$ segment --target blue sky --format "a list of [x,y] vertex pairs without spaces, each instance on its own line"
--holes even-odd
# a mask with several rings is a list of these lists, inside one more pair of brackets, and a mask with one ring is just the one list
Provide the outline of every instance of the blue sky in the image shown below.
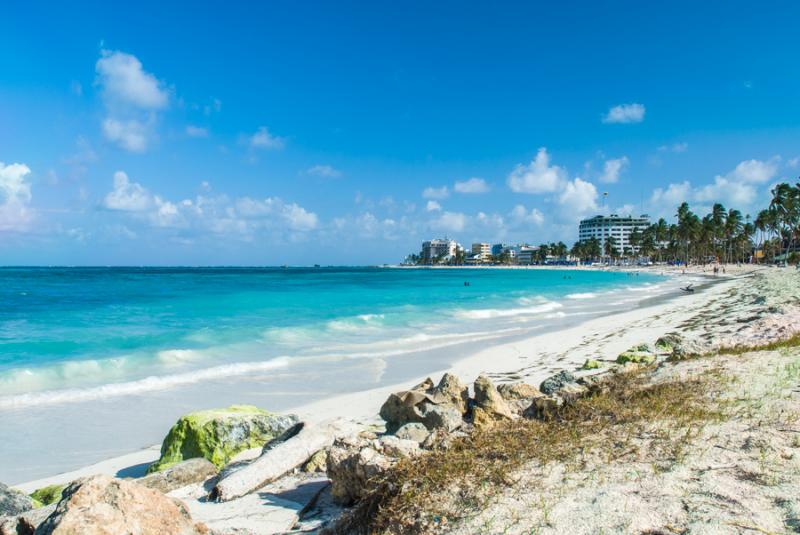
[[670,217],[683,199],[700,212],[716,201],[751,213],[765,203],[772,184],[800,176],[800,49],[795,35],[800,3],[672,2],[662,5],[639,2],[488,3],[434,2],[263,2],[139,3],[129,6],[94,3],[51,4],[5,5],[0,45],[0,264],[355,264],[399,261],[427,238],[448,235],[462,241],[575,241],[580,217],[610,211]]

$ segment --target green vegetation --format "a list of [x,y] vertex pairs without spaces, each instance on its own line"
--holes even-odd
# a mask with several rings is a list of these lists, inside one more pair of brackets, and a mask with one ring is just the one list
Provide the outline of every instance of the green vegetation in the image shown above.
[[34,506],[37,508],[55,503],[61,500],[62,493],[66,486],[57,484],[44,487],[33,492],[30,496],[34,502]]
[[637,451],[639,438],[647,436],[647,453],[658,455],[660,460],[679,462],[685,442],[695,436],[707,422],[724,418],[723,408],[711,401],[714,381],[721,381],[720,376],[709,373],[696,379],[649,385],[645,374],[635,372],[615,375],[591,391],[589,395],[559,409],[547,420],[515,420],[456,439],[446,448],[436,449],[425,456],[401,461],[387,473],[370,482],[372,488],[338,528],[344,533],[350,528],[360,533],[417,533],[434,531],[437,525],[446,525],[478,513],[499,490],[513,482],[516,471],[531,463],[540,467],[552,462],[563,462],[569,467],[578,467],[587,454],[612,462]]

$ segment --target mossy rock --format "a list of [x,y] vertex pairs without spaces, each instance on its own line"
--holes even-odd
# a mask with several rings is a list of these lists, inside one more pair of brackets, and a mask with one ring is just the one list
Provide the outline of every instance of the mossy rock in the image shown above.
[[655,362],[656,358],[652,353],[641,351],[626,351],[618,356],[616,360],[618,364],[634,363],[639,364],[651,364]]
[[62,485],[54,484],[38,489],[29,495],[34,503],[34,507],[37,508],[61,501],[63,491],[66,487],[66,485]]
[[590,370],[602,368],[600,362],[594,359],[587,359],[583,365],[581,369],[586,370]]
[[651,346],[649,344],[645,343],[641,343],[629,349],[628,352],[652,352]]
[[675,334],[668,334],[656,340],[655,346],[658,351],[667,352],[672,352],[674,348],[681,346],[682,341],[681,337]]
[[282,415],[274,414],[254,406],[242,405],[235,405],[224,409],[215,409],[191,413],[184,416],[171,428],[162,445],[160,459],[148,467],[148,473],[160,471],[188,459],[201,457],[207,459],[220,469],[226,465],[236,454],[251,448],[262,447],[265,443],[278,437],[299,422],[295,415]]

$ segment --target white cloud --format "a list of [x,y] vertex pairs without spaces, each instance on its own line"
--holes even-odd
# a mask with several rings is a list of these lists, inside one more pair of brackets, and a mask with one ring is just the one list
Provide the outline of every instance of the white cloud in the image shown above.
[[683,153],[688,150],[688,143],[684,142],[680,142],[670,145],[662,145],[658,147],[658,152],[664,152]]
[[104,206],[108,209],[121,211],[140,212],[150,209],[153,204],[153,200],[148,191],[139,184],[134,182],[130,182],[126,173],[122,171],[116,171],[113,177],[113,190],[107,194],[104,200]]
[[448,232],[459,232],[463,231],[467,224],[468,219],[465,214],[457,212],[444,212],[437,218],[431,221],[431,227],[437,230]]
[[338,178],[342,176],[342,174],[340,171],[329,165],[316,165],[309,168],[306,172],[307,174],[323,178]]
[[618,123],[623,124],[643,122],[646,110],[644,105],[636,103],[632,103],[630,104],[623,104],[615,106],[609,109],[608,113],[603,117],[602,122],[607,123]]
[[732,181],[750,183],[764,183],[774,178],[777,174],[780,157],[774,157],[767,161],[762,161],[753,159],[740,162],[735,169],[726,175],[726,178]]
[[462,181],[456,181],[453,190],[460,193],[473,194],[477,194],[489,192],[489,188],[484,179],[475,177]]
[[796,157],[787,161],[787,167],[794,169],[800,167],[800,157]]
[[146,125],[136,120],[121,121],[113,118],[108,118],[103,121],[103,130],[105,137],[111,141],[116,143],[121,147],[131,152],[143,152],[147,149],[149,132]]
[[97,82],[102,89],[104,96],[112,105],[119,104],[131,105],[143,109],[153,110],[166,108],[168,102],[169,94],[162,83],[153,75],[144,70],[141,62],[133,55],[118,51],[102,50],[100,59],[96,62]]
[[518,164],[508,177],[507,182],[512,191],[526,193],[542,193],[553,192],[562,187],[566,180],[566,171],[557,165],[550,166],[550,158],[545,147],[541,147],[538,151],[534,160],[527,166]]
[[267,217],[277,217],[292,230],[297,231],[309,231],[315,229],[318,224],[318,216],[314,213],[306,210],[295,203],[286,204],[280,198],[274,197],[267,198],[263,200],[256,200],[246,197],[237,201],[236,206],[237,213],[243,217],[249,219],[255,219]]
[[443,186],[439,188],[429,187],[425,188],[422,193],[422,197],[428,199],[443,199],[449,197],[449,191],[447,186]]
[[620,174],[628,167],[629,162],[628,157],[624,156],[616,159],[605,160],[603,173],[600,178],[600,181],[606,183],[614,183],[618,182]]
[[270,133],[267,127],[261,126],[249,139],[250,147],[261,149],[271,149],[278,150],[284,148],[285,144],[285,140],[282,138],[274,135]]
[[432,200],[429,200],[426,205],[426,210],[429,211],[441,211],[442,209],[441,205],[436,201]]
[[666,189],[658,188],[654,190],[650,200],[653,205],[659,206],[665,206],[667,210],[672,210],[682,202],[690,200],[691,192],[691,184],[687,181],[680,183],[670,183]]
[[510,214],[513,222],[517,224],[533,224],[538,226],[543,224],[544,220],[544,214],[538,209],[534,208],[529,211],[522,205],[516,205],[512,210]]
[[0,162],[0,231],[21,231],[27,229],[34,215],[29,206],[32,198],[31,189],[27,177],[31,172],[27,165],[18,163],[7,165]]
[[208,137],[209,133],[208,128],[191,125],[187,125],[185,130],[186,134],[190,137],[197,138],[204,138]]
[[754,186],[745,182],[741,182],[729,179],[721,176],[716,176],[713,183],[695,190],[692,196],[693,200],[704,202],[722,202],[733,207],[741,209],[745,209],[755,201],[757,192]]
[[589,212],[597,211],[597,189],[593,184],[576,177],[573,181],[567,182],[563,191],[560,195],[558,199],[559,204],[565,209],[562,213],[563,218],[572,219],[578,219]]

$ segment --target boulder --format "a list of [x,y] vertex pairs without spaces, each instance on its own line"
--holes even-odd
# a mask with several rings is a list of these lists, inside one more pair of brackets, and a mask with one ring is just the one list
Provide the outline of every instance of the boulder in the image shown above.
[[421,454],[420,444],[416,441],[404,439],[391,435],[386,435],[377,440],[375,445],[375,449],[386,456],[394,458],[404,458],[415,457]]
[[599,369],[601,366],[600,362],[594,359],[587,359],[581,368],[581,369],[586,370],[590,370]]
[[395,436],[401,439],[416,441],[418,444],[424,442],[430,433],[426,426],[420,423],[408,423],[395,432]]
[[301,471],[308,473],[324,473],[327,469],[327,449],[323,449],[318,451],[301,467]]
[[27,511],[33,509],[34,505],[33,500],[28,496],[21,492],[9,487],[4,484],[0,483],[0,515],[15,516]]
[[106,475],[97,475],[74,482],[64,490],[63,497],[53,512],[36,530],[37,535],[117,535],[122,534],[199,535],[209,533],[204,524],[195,524],[181,502],[167,497],[161,493],[129,481],[117,479]]
[[544,395],[535,387],[526,383],[518,382],[519,383],[502,384],[497,387],[498,391],[505,401],[513,414],[517,416],[522,416],[525,411],[529,408],[534,400]]
[[656,350],[662,352],[671,353],[674,348],[682,344],[683,338],[679,335],[674,333],[670,333],[657,339],[655,345]]
[[358,439],[339,441],[329,450],[327,459],[328,475],[332,482],[331,493],[335,502],[342,505],[350,505],[362,497],[366,490],[366,481],[386,471],[393,465],[394,461],[368,445],[365,441]]
[[0,535],[34,535],[40,524],[54,512],[56,508],[56,503],[39,507],[25,512],[15,517],[0,517]]
[[422,423],[428,430],[443,429],[448,431],[452,431],[463,425],[462,414],[456,407],[449,405],[437,405],[426,403],[422,405]]
[[476,380],[474,384],[475,397],[474,400],[475,404],[473,408],[473,426],[480,428],[490,427],[499,421],[512,419],[514,415],[511,409],[488,377],[481,375]]
[[535,399],[531,404],[523,413],[523,417],[531,419],[546,420],[553,419],[564,404],[564,400],[559,397],[547,396],[543,396]]
[[154,489],[166,494],[176,489],[195,483],[201,483],[217,475],[218,471],[217,467],[209,461],[203,458],[195,458],[180,462],[158,472],[150,474],[142,478],[135,480],[135,482],[148,488]]
[[619,355],[615,361],[619,364],[633,363],[636,364],[651,364],[655,362],[656,356],[650,352],[629,350]]
[[[460,382],[458,378],[451,374],[445,374],[438,385],[434,386],[433,382],[429,379],[407,391],[392,393],[380,409],[380,415],[386,422],[386,431],[392,434],[407,423],[421,423],[429,429],[445,426],[452,428],[458,427],[461,418],[467,410],[468,402],[468,388]],[[456,425],[454,415],[458,415],[458,425]],[[438,406],[441,410],[432,408]]]
[[56,485],[51,485],[38,489],[29,495],[38,507],[49,505],[60,501],[62,496],[62,492],[67,485],[62,485],[54,484]]
[[299,422],[295,415],[277,415],[253,406],[237,405],[223,409],[217,409],[195,412],[184,416],[171,428],[162,445],[160,459],[149,467],[148,472],[153,473],[164,469],[188,459],[201,457],[210,461],[218,468],[222,468],[239,452],[252,448],[261,447],[266,443],[280,436]]
[[576,378],[572,373],[566,370],[562,370],[561,372],[546,379],[541,383],[539,390],[544,394],[549,396],[555,393],[566,385],[569,384],[576,384]]

